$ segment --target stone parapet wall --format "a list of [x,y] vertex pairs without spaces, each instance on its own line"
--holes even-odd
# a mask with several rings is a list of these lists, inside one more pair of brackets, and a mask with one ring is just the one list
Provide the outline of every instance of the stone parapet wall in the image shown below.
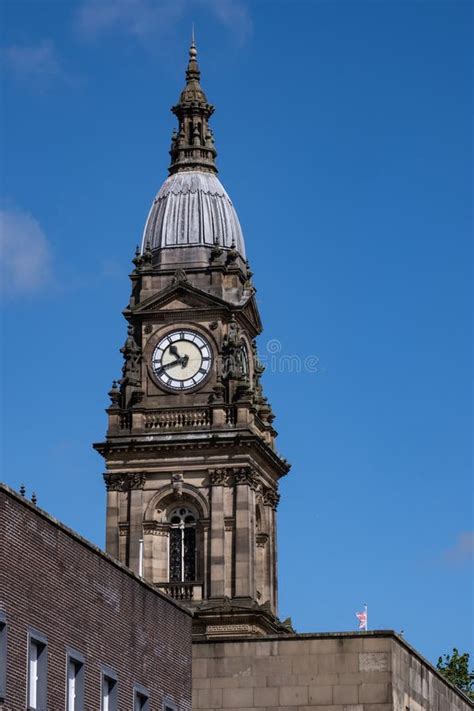
[[223,709],[230,711],[465,711],[472,707],[465,697],[444,681],[436,671],[392,632],[297,635],[293,637],[238,640],[232,641],[198,642],[193,645],[193,711],[216,711]]

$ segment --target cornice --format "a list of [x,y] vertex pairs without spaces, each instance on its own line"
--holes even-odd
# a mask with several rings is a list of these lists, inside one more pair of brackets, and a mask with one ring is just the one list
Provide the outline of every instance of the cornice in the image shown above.
[[95,443],[93,447],[105,458],[109,458],[111,454],[127,452],[187,452],[195,450],[216,450],[233,448],[238,449],[254,449],[270,463],[277,472],[279,477],[285,476],[290,469],[291,465],[272,450],[268,446],[258,435],[249,434],[248,431],[233,430],[225,433],[217,431],[210,433],[176,433],[170,441],[170,435],[147,435],[134,437],[118,436],[109,437],[106,442]]

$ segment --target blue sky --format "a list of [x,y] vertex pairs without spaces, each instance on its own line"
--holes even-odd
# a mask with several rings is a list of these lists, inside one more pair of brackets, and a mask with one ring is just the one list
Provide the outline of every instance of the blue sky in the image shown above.
[[120,348],[127,332],[121,313],[129,298],[128,270],[152,199],[167,173],[169,141],[175,121],[169,110],[182,88],[191,23],[195,23],[204,88],[217,109],[213,120],[221,179],[234,201],[242,222],[265,330],[259,341],[262,355],[269,357],[267,342],[276,340],[280,355],[312,357],[313,368],[295,372],[269,367],[264,377],[266,392],[277,415],[278,447],[294,466],[282,485],[279,517],[280,613],[302,631],[355,630],[355,612],[368,601],[370,627],[403,630],[406,638],[431,660],[455,647],[472,651],[473,492],[471,468],[471,185],[472,9],[469,1],[291,2],[228,0],[117,0],[58,2],[2,0],[2,183],[2,479],[17,489],[22,482],[37,493],[41,506],[101,546],[104,539],[103,464],[90,445],[104,436],[107,392],[121,365]]

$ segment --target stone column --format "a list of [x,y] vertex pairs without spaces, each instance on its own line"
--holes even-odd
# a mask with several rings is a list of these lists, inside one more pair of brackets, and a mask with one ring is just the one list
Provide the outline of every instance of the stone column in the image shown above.
[[107,495],[106,524],[106,552],[110,555],[117,559],[119,558],[119,497],[123,487],[123,477],[121,474],[109,473],[104,473],[104,480],[106,485]]
[[143,524],[144,554],[144,578],[149,582],[153,584],[167,582],[168,578],[168,526],[154,521]]
[[254,552],[255,548],[254,537],[254,492],[251,486],[253,482],[253,477],[250,469],[234,469],[235,485],[235,523],[236,527],[235,542],[235,582],[234,597],[255,597]]
[[269,588],[269,598],[272,610],[276,615],[278,602],[277,589],[277,559],[276,538],[277,534],[276,527],[276,509],[280,498],[276,489],[267,489],[264,493],[264,504],[268,513],[269,529],[269,536],[267,554],[267,563],[268,569],[267,576]]
[[269,548],[268,543],[269,537],[267,533],[261,532],[256,534],[256,583],[257,593],[260,592],[261,596],[256,595],[260,604],[261,604],[270,600],[270,584],[268,573],[268,552]]
[[203,563],[203,598],[206,599],[210,596],[210,581],[209,560],[210,556],[209,537],[209,523],[206,518],[206,522],[203,522],[202,527],[203,553],[202,557]]
[[228,479],[228,475],[225,469],[209,470],[209,477],[211,485],[211,493],[210,498],[211,508],[210,573],[210,597],[223,597],[225,592],[225,561],[224,552],[225,536],[224,513],[224,488],[227,484]]
[[119,525],[119,559],[122,564],[127,565],[128,553],[128,544],[129,526],[128,522],[120,522]]
[[129,536],[128,567],[137,574],[139,573],[139,555],[140,541],[143,537],[143,490],[147,476],[142,472],[129,474],[128,478],[129,492]]
[[144,577],[149,583],[155,583],[154,560],[153,542],[156,522],[149,522],[143,525],[144,555]]

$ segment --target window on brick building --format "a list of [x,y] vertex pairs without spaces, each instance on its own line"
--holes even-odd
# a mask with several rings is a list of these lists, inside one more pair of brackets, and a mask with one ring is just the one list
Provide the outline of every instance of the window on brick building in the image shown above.
[[84,659],[81,654],[73,650],[67,650],[67,680],[66,699],[67,697],[66,711],[83,711],[84,705]]
[[44,635],[36,631],[30,630],[28,636],[28,691],[27,695],[28,709],[34,711],[46,711],[47,705],[47,640]]
[[101,711],[117,711],[118,707],[117,693],[118,689],[118,683],[117,676],[114,671],[108,668],[103,668],[102,672],[101,693]]
[[165,700],[163,703],[163,711],[178,711],[177,706],[170,701],[169,700]]
[[134,698],[133,711],[149,711],[150,708],[149,703],[149,692],[143,687],[137,684],[136,684],[134,688]]
[[7,653],[7,632],[6,617],[4,613],[0,610],[0,701],[5,700],[6,694],[6,675]]

